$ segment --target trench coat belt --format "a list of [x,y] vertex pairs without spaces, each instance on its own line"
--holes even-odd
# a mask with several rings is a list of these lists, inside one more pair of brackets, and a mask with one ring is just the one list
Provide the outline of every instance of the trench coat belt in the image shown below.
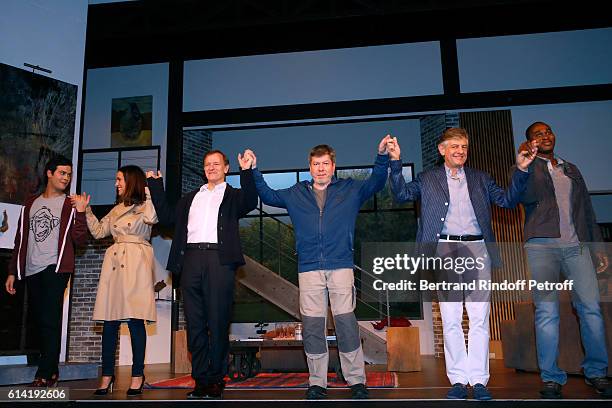
[[138,235],[119,235],[121,236],[116,236],[114,239],[115,243],[132,243],[146,245],[151,246],[150,242]]

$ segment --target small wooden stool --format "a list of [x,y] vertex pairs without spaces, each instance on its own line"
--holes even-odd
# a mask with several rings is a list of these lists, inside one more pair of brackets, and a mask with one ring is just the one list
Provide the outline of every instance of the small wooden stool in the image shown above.
[[419,327],[387,327],[387,371],[406,372],[421,371],[419,331]]

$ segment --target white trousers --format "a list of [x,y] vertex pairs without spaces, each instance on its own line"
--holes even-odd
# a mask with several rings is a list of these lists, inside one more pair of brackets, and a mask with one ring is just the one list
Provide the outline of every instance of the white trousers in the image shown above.
[[[443,326],[443,333],[446,369],[449,380],[452,384],[458,383],[471,385],[480,384],[486,385],[489,379],[489,333],[490,295],[488,291],[476,291],[469,294],[463,294],[459,291],[449,295],[439,303]],[[479,257],[483,260],[484,268],[471,272],[466,272],[459,274],[452,272],[446,275],[446,279],[457,282],[471,282],[475,280],[491,278],[490,262],[484,241],[479,241],[466,243],[453,241],[440,240],[438,247],[439,254],[443,256]],[[469,324],[467,347],[462,326],[463,308],[465,303]]]
[[469,320],[468,344],[466,349],[464,333],[462,327],[463,302],[439,302],[443,326],[444,349],[447,375],[452,385],[456,383],[475,385],[479,383],[486,385],[489,378],[489,324],[490,302],[476,302],[466,301],[465,305]]

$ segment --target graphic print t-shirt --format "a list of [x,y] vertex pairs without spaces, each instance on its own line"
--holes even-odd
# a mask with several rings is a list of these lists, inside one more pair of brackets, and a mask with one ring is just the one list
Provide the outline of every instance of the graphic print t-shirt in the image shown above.
[[50,265],[56,264],[58,260],[58,244],[60,237],[60,220],[62,208],[66,197],[63,195],[58,197],[48,198],[40,196],[34,201],[29,213],[29,233],[26,263],[26,276],[30,276],[40,272]]

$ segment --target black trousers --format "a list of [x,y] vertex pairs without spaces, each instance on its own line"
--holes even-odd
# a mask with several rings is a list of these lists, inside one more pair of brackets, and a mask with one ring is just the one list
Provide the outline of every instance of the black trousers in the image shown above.
[[62,317],[64,293],[70,277],[69,273],[55,273],[56,265],[50,265],[42,271],[26,278],[26,285],[28,293],[29,316],[34,319],[37,329],[34,335],[38,336],[37,343],[40,349],[40,358],[35,378],[51,379],[54,374],[59,374],[58,366],[61,347],[61,339]]
[[192,376],[198,385],[207,385],[221,382],[227,373],[229,348],[229,327],[231,320],[234,286],[235,267],[231,266],[225,266],[220,264],[217,250],[203,249],[186,249],[180,284],[184,302],[189,350],[192,354]]

